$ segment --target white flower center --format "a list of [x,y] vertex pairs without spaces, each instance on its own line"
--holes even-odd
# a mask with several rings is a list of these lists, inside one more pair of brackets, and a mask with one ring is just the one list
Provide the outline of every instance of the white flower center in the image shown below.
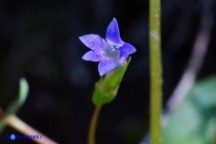
[[110,45],[105,49],[104,53],[105,51],[105,56],[111,59],[116,60],[118,61],[119,59],[119,57],[121,45]]

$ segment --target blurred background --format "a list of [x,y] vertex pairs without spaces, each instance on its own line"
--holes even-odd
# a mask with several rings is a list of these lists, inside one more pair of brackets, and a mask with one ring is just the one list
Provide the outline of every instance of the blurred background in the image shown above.
[[[17,114],[20,118],[49,137],[62,144],[82,144],[86,143],[87,134],[89,123],[94,107],[91,101],[91,97],[95,82],[100,79],[97,69],[97,63],[86,62],[81,59],[82,55],[89,50],[79,41],[78,37],[85,34],[92,33],[98,34],[104,37],[106,28],[113,17],[117,18],[122,39],[132,44],[137,48],[137,52],[132,56],[132,60],[121,86],[117,97],[115,101],[103,107],[98,126],[97,135],[97,143],[102,144],[132,144],[139,143],[143,137],[148,132],[149,122],[149,65],[148,42],[148,0],[142,0],[133,1],[127,0],[62,0],[39,0],[35,1],[31,0],[0,0],[0,105],[3,110],[16,98],[18,90],[18,82],[21,77],[25,77],[30,85],[30,91],[26,102]],[[215,40],[216,24],[214,20],[216,12],[216,3],[212,0],[162,0],[162,20],[163,84],[164,90],[163,98],[164,106],[172,93],[184,70],[190,57],[195,40],[200,28],[202,18],[207,13],[212,15],[211,19],[213,24],[210,30],[208,48],[204,61],[198,76],[200,78],[210,75],[215,74],[216,70],[215,62],[216,60],[216,42]],[[9,133],[19,133],[7,126],[0,138]],[[24,141],[31,144],[31,141]]]

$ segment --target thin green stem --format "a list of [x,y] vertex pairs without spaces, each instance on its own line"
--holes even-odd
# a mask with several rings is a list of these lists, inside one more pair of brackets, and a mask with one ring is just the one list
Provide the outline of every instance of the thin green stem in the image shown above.
[[100,106],[96,106],[94,111],[92,117],[89,128],[88,137],[88,144],[95,144],[96,130],[97,123],[99,115],[100,115],[101,107]]
[[161,115],[162,95],[162,75],[161,54],[161,43],[160,22],[161,11],[160,6],[160,0],[150,0],[149,23],[150,28],[149,33],[149,37],[150,51],[149,49],[150,55],[150,102],[150,132],[151,144],[160,144],[161,142]]

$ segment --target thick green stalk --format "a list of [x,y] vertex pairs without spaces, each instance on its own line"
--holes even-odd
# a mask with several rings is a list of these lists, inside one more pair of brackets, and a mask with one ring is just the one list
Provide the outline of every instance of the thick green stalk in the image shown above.
[[150,29],[149,32],[149,37],[150,51],[149,49],[150,55],[150,105],[150,134],[151,144],[160,144],[161,142],[161,115],[162,95],[162,75],[161,54],[161,43],[160,22],[160,18],[161,14],[160,5],[160,0],[150,0],[149,22]]

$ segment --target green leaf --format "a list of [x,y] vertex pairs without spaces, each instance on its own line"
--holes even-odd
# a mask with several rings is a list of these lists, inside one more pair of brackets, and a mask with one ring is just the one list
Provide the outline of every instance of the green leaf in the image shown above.
[[[5,113],[4,117],[11,114],[16,114],[16,113],[21,107],[24,103],[26,99],[28,94],[29,88],[27,81],[23,78],[21,78],[19,84],[19,91],[18,96],[14,102],[9,106]],[[3,120],[1,120],[0,123],[0,133],[4,130],[5,126],[5,124]]]
[[23,78],[20,79],[19,87],[19,91],[17,99],[11,104],[6,112],[7,116],[9,114],[14,114],[19,110],[26,100],[28,94],[29,88],[27,81]]
[[163,130],[163,138],[164,144],[215,144],[216,140],[216,77],[212,76],[202,80],[196,83],[182,103],[175,111],[171,112],[168,122],[167,126]]
[[209,141],[211,144],[216,144],[216,114],[214,118],[213,116],[211,119],[210,118],[206,124],[206,133],[202,134],[204,135],[204,141],[207,142]]
[[92,97],[93,104],[97,106],[101,106],[112,101],[113,101],[117,94],[119,87],[124,75],[127,68],[131,60],[131,58],[129,58],[129,60],[124,64],[120,67],[112,71],[105,75],[105,77],[101,77],[99,81],[95,84],[95,88],[93,94],[93,99]]

